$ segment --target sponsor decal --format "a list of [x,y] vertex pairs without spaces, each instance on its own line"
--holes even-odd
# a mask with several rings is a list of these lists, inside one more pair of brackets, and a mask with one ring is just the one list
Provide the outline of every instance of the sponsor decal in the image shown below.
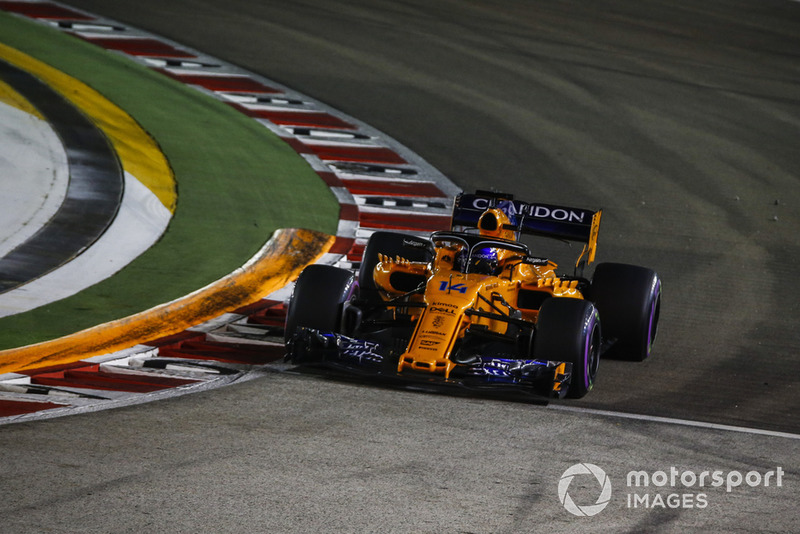
[[355,361],[361,364],[368,362],[378,363],[383,361],[383,356],[378,353],[379,348],[379,344],[377,343],[354,339],[341,337],[337,338],[340,345],[341,353],[341,357],[347,360]]
[[529,206],[531,213],[528,215],[538,218],[547,218],[559,221],[565,221],[570,222],[583,223],[587,212],[581,210],[577,211],[570,209],[569,210],[561,208],[551,208],[544,206]]
[[416,248],[427,248],[427,244],[422,242],[412,240],[408,239],[403,239],[403,243],[401,244],[405,247]]
[[436,331],[430,330],[425,330],[420,332],[421,337],[422,336],[434,336],[443,337],[447,335],[443,332]]
[[[521,215],[528,217],[574,223],[585,223],[587,216],[592,212],[580,209],[543,205],[527,204],[523,202],[515,201],[500,201],[496,206],[511,218]],[[472,208],[482,211],[489,209],[490,205],[489,199],[478,197],[472,198]]]
[[545,266],[549,264],[549,259],[547,258],[535,257],[530,257],[526,259],[525,263],[530,265],[539,266]]

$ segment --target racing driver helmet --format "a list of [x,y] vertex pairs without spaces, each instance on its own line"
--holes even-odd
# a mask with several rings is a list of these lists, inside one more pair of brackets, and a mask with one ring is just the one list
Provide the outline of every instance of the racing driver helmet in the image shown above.
[[491,247],[485,247],[476,250],[471,254],[468,270],[469,273],[473,273],[485,275],[498,275],[499,260],[497,250]]

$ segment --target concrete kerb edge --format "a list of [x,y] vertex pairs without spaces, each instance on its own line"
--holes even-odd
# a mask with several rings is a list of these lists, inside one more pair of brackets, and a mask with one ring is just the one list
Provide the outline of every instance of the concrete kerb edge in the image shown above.
[[271,238],[247,263],[232,273],[188,295],[137,314],[99,325],[56,339],[18,348],[0,351],[0,373],[12,373],[56,365],[66,364],[108,354],[141,344],[156,338],[178,333],[257,301],[284,287],[295,279],[306,265],[316,262],[331,249],[335,237],[306,229],[279,229]]

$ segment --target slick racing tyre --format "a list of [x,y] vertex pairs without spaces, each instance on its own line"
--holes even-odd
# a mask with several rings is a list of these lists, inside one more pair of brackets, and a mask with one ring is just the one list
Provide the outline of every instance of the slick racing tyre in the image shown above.
[[588,297],[596,304],[603,322],[603,332],[606,340],[613,343],[605,355],[614,358],[633,361],[642,361],[649,357],[656,337],[660,311],[661,295],[661,281],[655,272],[646,268],[632,265],[613,263],[602,263],[596,267]]
[[597,373],[600,357],[601,339],[600,320],[598,312],[592,303],[581,299],[565,298],[551,298],[542,303],[537,321],[534,342],[534,356],[539,359],[568,362],[572,363],[572,375],[566,397],[581,398],[592,389]]
[[418,262],[430,262],[433,257],[433,247],[429,240],[410,235],[384,231],[377,231],[371,235],[364,252],[358,275],[359,290],[361,298],[368,301],[375,299],[380,300],[374,281],[373,272],[379,260],[378,255],[383,254],[392,258],[399,256],[408,260]]
[[351,299],[356,287],[354,275],[351,271],[325,265],[310,265],[305,268],[297,279],[287,312],[285,327],[285,341],[289,341],[299,327],[304,327],[333,332],[339,332],[342,320],[342,311],[345,303]]

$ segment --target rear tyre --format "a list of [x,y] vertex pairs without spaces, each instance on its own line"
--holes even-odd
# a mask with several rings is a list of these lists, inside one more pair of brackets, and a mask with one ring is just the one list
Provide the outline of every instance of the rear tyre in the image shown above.
[[601,342],[600,317],[593,303],[581,299],[565,298],[551,298],[542,303],[537,321],[534,342],[534,356],[539,359],[568,362],[572,363],[572,375],[566,397],[581,398],[592,389],[596,378],[599,363]]
[[356,286],[353,272],[326,265],[310,265],[305,268],[297,279],[287,312],[284,337],[286,342],[290,340],[299,327],[303,327],[332,332],[339,332],[341,328],[343,307],[353,296]]
[[633,361],[642,361],[649,357],[656,338],[661,304],[661,281],[655,272],[646,268],[632,265],[613,263],[602,263],[596,267],[588,297],[598,309],[603,321],[603,330],[605,338],[613,343],[605,355],[614,358]]

